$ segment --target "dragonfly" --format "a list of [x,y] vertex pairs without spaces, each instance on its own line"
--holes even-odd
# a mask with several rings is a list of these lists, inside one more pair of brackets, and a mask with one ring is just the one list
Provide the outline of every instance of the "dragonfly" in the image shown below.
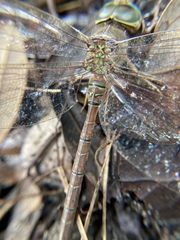
[[[179,15],[175,15],[173,20],[169,22],[163,19],[157,24],[153,33],[140,35],[144,25],[141,12],[137,6],[129,0],[113,1],[106,4],[100,12],[90,36],[84,34],[59,19],[26,4],[11,0],[7,1],[1,0],[0,5],[0,14],[1,54],[7,62],[0,64],[1,78],[0,91],[0,128],[4,129],[19,126],[32,125],[44,116],[49,115],[47,119],[55,117],[50,112],[51,108],[48,102],[51,102],[57,114],[60,115],[67,111],[76,103],[79,86],[85,79],[89,79],[85,102],[88,106],[87,116],[82,130],[69,184],[69,189],[65,201],[61,222],[59,239],[69,239],[74,221],[83,178],[93,135],[94,127],[98,112],[102,126],[107,133],[109,131],[154,143],[161,143],[169,145],[177,144],[180,140],[179,112],[180,106],[179,83],[180,57],[180,42]],[[31,62],[32,58],[48,59],[52,56],[59,57],[59,62],[44,61]],[[178,0],[171,2],[178,8]],[[19,57],[10,57],[14,53]]]

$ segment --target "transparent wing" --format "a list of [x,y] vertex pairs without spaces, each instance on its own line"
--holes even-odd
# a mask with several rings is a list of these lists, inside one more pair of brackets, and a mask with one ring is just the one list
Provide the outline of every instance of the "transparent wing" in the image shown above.
[[[81,75],[84,71],[83,64],[83,60],[86,56],[86,44],[87,38],[82,34],[63,22],[47,14],[25,4],[14,1],[1,1],[0,6],[0,34],[1,38],[0,43],[0,111],[1,118],[0,123],[0,128],[10,128],[14,125],[30,125],[46,117],[45,121],[55,116],[52,110],[52,104],[57,113],[61,114],[75,104],[77,87],[73,83],[77,75]],[[58,59],[47,63],[47,59],[52,55],[56,55]],[[39,59],[36,62],[36,56]]]
[[[110,128],[111,133],[115,132],[122,135],[116,143],[116,148],[121,155],[144,175],[143,181],[147,179],[151,179],[169,188],[174,191],[179,191],[180,171],[180,164],[179,144],[180,136],[179,132],[180,128],[179,120],[180,114],[180,100],[179,89],[175,87],[175,83],[179,85],[180,77],[180,71],[173,72],[160,77],[165,77],[164,82],[167,77],[169,82],[170,80],[174,81],[174,89],[166,88],[166,91],[160,93],[148,85],[148,81],[143,83],[141,77],[139,76],[118,75],[114,73],[107,77],[107,79],[111,79],[112,86],[107,98],[100,107],[99,113],[101,124],[104,130],[108,133]],[[148,74],[146,78],[150,77]]]
[[[157,182],[157,186],[162,186],[163,185],[167,187],[173,191],[179,193],[180,169],[180,162],[179,145],[175,144],[176,145],[153,144],[148,142],[130,138],[127,136],[123,135],[116,141],[115,145],[119,153],[123,156],[125,160],[131,163],[134,167],[134,168],[139,170],[142,174],[141,178],[136,177],[136,175],[130,174],[129,175],[129,171],[124,171],[121,164],[118,170],[121,173],[119,177],[125,182],[134,182],[139,181],[140,185],[147,181],[153,181]],[[150,193],[147,189],[147,194]],[[153,187],[152,192],[155,187]]]
[[16,44],[12,50],[19,52],[19,46],[18,42],[23,40],[25,44],[25,48],[27,53],[38,55],[49,55],[74,56],[80,56],[85,55],[87,46],[88,38],[84,35],[59,19],[56,18],[42,11],[37,9],[32,6],[19,2],[13,0],[7,1],[1,1],[0,6],[0,11],[1,23],[5,25],[10,22],[11,22],[20,33],[21,35],[20,37],[12,34],[11,38],[7,32],[0,32],[0,34],[7,37],[7,41],[11,42],[12,38],[16,38]]
[[105,122],[110,125],[110,128],[122,133],[127,134],[140,139],[144,139],[153,142],[179,142],[180,138],[179,131],[180,127],[179,121],[180,113],[180,33],[179,29],[174,31],[162,32],[146,35],[120,42],[112,54],[112,60],[114,68],[111,75],[107,77],[107,81],[110,81],[113,87],[109,99],[105,104],[106,118]]
[[[122,135],[116,142],[116,147],[120,154],[137,169],[145,175],[143,181],[149,178],[167,187],[176,192],[179,192],[180,168],[179,160],[180,156],[179,152],[180,130],[179,118],[180,114],[180,39],[179,11],[177,7],[179,0],[171,1],[171,11],[170,6],[164,11],[163,16],[157,25],[156,31],[168,30],[165,32],[159,32],[117,42],[117,46],[112,54],[112,59],[114,70],[107,78],[111,83],[112,87],[105,102],[100,106],[100,119],[105,131],[110,130]],[[168,8],[171,14],[166,16],[167,12]],[[127,179],[131,178],[127,172]]]
[[[144,178],[141,179],[142,182],[149,180],[155,181],[159,184],[164,185],[174,191],[179,192],[180,171],[179,136],[180,123],[179,122],[180,113],[179,111],[180,107],[179,103],[164,97],[160,100],[157,93],[154,93],[150,91],[141,89],[137,87],[132,91],[137,94],[135,99],[134,97],[129,95],[120,89],[114,86],[109,94],[108,98],[100,107],[99,113],[101,124],[106,133],[113,132],[121,135],[115,143],[116,148],[123,158],[130,163],[143,174]],[[126,179],[133,180],[133,176],[129,176],[128,171],[126,175],[124,172],[123,178],[128,175]],[[170,108],[172,109],[170,114]],[[120,173],[120,179],[122,177]]]
[[[20,64],[10,65],[6,66],[6,69],[0,68],[0,71],[3,72],[2,79],[3,84],[2,89],[0,96],[0,110],[1,114],[0,127],[3,128],[11,128],[11,122],[9,123],[8,119],[12,119],[15,121],[15,125],[31,125],[39,121],[44,121],[55,117],[55,113],[51,111],[53,107],[57,115],[64,113],[66,111],[76,103],[76,97],[77,87],[69,81],[75,77],[69,78],[71,77],[70,73],[66,74],[67,70],[72,71],[79,65],[76,63],[70,67],[66,66],[66,64],[58,63],[37,63],[35,64]],[[15,109],[15,104],[19,105]],[[81,70],[79,68],[79,73]],[[46,117],[46,119],[42,119]]]
[[180,29],[176,29],[171,31],[154,33],[141,36],[122,41],[117,41],[117,46],[112,54],[112,62],[115,68],[120,69],[128,70],[132,71],[131,64],[133,64],[137,71],[154,74],[157,74],[166,72],[180,68]]
[[[113,74],[107,78],[110,79],[112,76],[114,80],[117,79],[117,82],[113,85],[108,97],[101,107],[100,110],[101,121],[104,126],[118,133],[125,134],[132,137],[146,140],[152,142],[159,142],[170,143],[179,142],[180,138],[179,133],[180,125],[179,121],[180,113],[180,97],[178,91],[176,94],[170,90],[165,90],[160,93],[154,89],[149,88],[148,83],[144,82],[142,78],[131,76],[124,76],[124,77]],[[180,80],[178,72],[178,77],[177,81]],[[121,85],[116,84],[121,81]],[[124,81],[124,90],[122,87]]]

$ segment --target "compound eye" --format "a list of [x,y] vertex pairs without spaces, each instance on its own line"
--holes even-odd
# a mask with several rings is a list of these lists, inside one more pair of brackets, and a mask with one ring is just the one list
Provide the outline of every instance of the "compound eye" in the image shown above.
[[124,3],[118,3],[114,1],[113,1],[104,5],[103,9],[100,12],[96,21],[96,25],[97,24],[101,22],[104,22],[110,19],[114,19],[113,20],[122,24],[131,32],[137,32],[139,29],[142,23],[142,18],[141,13],[137,6],[134,4],[130,2]]

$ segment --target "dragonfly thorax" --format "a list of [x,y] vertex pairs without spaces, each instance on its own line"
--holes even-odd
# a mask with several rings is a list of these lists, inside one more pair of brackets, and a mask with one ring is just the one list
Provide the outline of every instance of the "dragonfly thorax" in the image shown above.
[[86,69],[87,70],[96,74],[106,74],[110,72],[111,66],[109,54],[113,51],[113,47],[115,43],[116,42],[109,42],[104,39],[100,38],[94,38],[96,39],[92,39],[92,43],[89,47],[89,51],[88,51],[86,60],[84,65]]

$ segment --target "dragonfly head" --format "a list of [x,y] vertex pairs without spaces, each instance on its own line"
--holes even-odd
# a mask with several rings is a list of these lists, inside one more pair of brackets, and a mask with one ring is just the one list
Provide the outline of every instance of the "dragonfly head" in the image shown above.
[[136,33],[140,28],[142,24],[142,18],[141,13],[137,6],[134,4],[129,0],[124,0],[118,1],[120,0],[114,0],[105,4],[101,11],[100,11],[95,23],[97,24],[108,21],[109,19],[114,20],[114,21],[119,23],[125,27],[131,34]]

